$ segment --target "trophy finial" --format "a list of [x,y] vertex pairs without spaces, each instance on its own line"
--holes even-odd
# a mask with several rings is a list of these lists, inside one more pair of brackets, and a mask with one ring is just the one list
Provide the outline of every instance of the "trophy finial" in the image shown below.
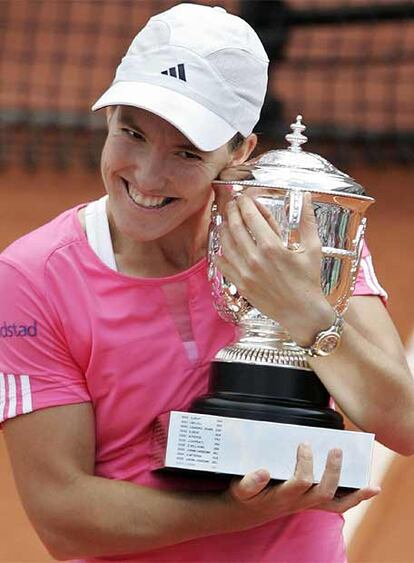
[[302,124],[302,115],[297,115],[296,122],[291,124],[290,127],[294,133],[290,133],[285,136],[285,139],[291,144],[287,149],[293,152],[302,152],[301,145],[307,142],[308,138],[301,133],[306,130],[306,126]]

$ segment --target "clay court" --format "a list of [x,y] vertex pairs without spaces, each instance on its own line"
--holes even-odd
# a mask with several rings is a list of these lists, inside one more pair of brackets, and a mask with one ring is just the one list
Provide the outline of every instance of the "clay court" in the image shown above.
[[[99,197],[103,192],[96,161],[99,147],[93,149],[87,165],[78,155],[95,140],[100,124],[79,118],[80,127],[93,123],[82,137],[82,128],[65,136],[60,124],[36,129],[32,123],[26,129],[24,111],[19,114],[7,113],[1,115],[20,115],[17,120],[2,118],[2,168],[0,176],[0,249],[70,206]],[[414,355],[414,268],[413,251],[414,229],[414,168],[410,151],[399,136],[400,149],[411,156],[401,159],[372,156],[347,163],[342,150],[334,164],[343,169],[364,185],[368,194],[376,198],[376,204],[369,210],[367,238],[379,280],[389,293],[389,308],[409,354]],[[67,116],[83,116],[110,77],[112,67],[131,37],[131,19],[135,30],[154,10],[154,2],[140,2],[133,7],[127,1],[129,22],[125,25],[126,12],[121,16],[125,27],[101,48],[93,73],[87,64],[78,70],[65,59],[59,75],[60,84],[70,84],[66,90],[61,86],[52,95],[49,86],[53,82],[48,57],[41,58],[38,66],[21,63],[26,72],[18,76],[15,63],[27,48],[22,43],[24,22],[36,12],[36,2],[25,0],[21,2],[3,2],[16,29],[6,31],[5,48],[20,53],[19,57],[1,60],[0,70],[16,88],[6,88],[0,100],[0,111],[20,107],[29,100],[24,95],[22,76],[27,89],[30,80],[34,85],[29,98],[31,112],[39,111],[42,116],[53,114],[64,106]],[[349,536],[349,563],[409,563],[414,561],[414,549],[412,544],[414,485],[414,459],[394,456],[385,471],[382,494],[366,508],[358,526]],[[362,109],[369,99],[376,101],[371,112],[354,112],[358,100],[349,84],[358,80],[358,73],[352,75],[348,65],[335,83],[335,102],[330,102],[321,79],[304,82],[300,95],[319,101],[309,105],[306,115],[307,123],[318,122],[328,106],[336,126],[347,124],[352,116],[375,131],[387,111],[390,116],[388,125],[396,132],[414,127],[412,63],[393,75],[399,80],[398,93],[387,106],[384,93],[391,76],[378,64],[369,81],[363,84]],[[38,540],[29,523],[16,493],[2,435],[0,430],[0,563],[46,562],[52,560]],[[297,99],[290,95],[297,80],[289,67],[282,67],[280,76],[273,86],[274,92],[286,99],[284,122],[289,124],[297,107]],[[61,18],[56,1],[39,2],[40,22],[38,29],[45,54],[54,41],[46,22]],[[98,14],[96,2],[73,3],[65,0],[63,12],[70,9],[77,22],[86,24],[91,14]],[[81,27],[65,46],[84,52],[92,43]],[[105,7],[99,13],[99,23],[119,21],[116,3],[105,1]],[[316,55],[333,45],[332,34],[321,33],[319,43],[314,38],[308,44]],[[414,45],[414,30],[404,21],[406,48],[411,52]],[[298,56],[305,33],[289,44],[290,57]],[[375,49],[384,49],[391,27],[386,25]],[[352,44],[358,42],[362,32],[358,29],[348,33]],[[63,154],[51,156],[53,144],[63,145]],[[236,1],[219,3],[230,7],[238,5]],[[83,79],[88,81],[90,89],[80,87]],[[41,135],[50,139],[42,145]],[[37,153],[39,165],[32,160]],[[281,137],[277,146],[284,146]],[[164,2],[162,7],[176,3]],[[70,153],[69,164],[64,158]]]

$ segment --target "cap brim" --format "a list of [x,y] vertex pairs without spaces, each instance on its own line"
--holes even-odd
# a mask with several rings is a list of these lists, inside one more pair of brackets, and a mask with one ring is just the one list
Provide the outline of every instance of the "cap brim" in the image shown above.
[[237,130],[216,114],[199,103],[175,91],[157,85],[138,82],[123,82],[115,82],[97,101],[92,107],[93,111],[109,106],[118,105],[126,105],[148,110],[169,122],[188,138],[196,147],[203,151],[212,151],[224,145],[236,134]]

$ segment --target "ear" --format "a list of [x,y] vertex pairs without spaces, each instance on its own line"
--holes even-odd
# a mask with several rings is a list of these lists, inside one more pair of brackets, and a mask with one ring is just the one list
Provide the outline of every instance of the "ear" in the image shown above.
[[241,164],[247,160],[255,148],[258,140],[256,135],[252,133],[248,136],[240,146],[232,152],[229,164],[231,166],[233,166]]

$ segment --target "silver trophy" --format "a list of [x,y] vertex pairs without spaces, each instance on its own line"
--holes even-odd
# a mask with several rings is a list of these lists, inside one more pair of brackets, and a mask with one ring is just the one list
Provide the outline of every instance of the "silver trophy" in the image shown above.
[[321,284],[326,297],[337,312],[344,314],[355,284],[361,253],[366,221],[364,214],[374,200],[364,194],[364,189],[349,176],[339,171],[321,156],[303,151],[301,147],[307,140],[303,133],[302,117],[298,116],[286,138],[290,145],[288,149],[267,152],[251,164],[224,171],[226,177],[214,182],[215,197],[209,239],[209,277],[212,284],[215,305],[221,316],[239,326],[240,337],[237,342],[219,351],[213,363],[209,395],[197,401],[192,409],[198,412],[297,424],[335,428],[343,428],[342,416],[332,409],[328,392],[309,366],[307,353],[295,343],[283,327],[251,306],[234,285],[222,275],[215,265],[214,257],[221,255],[220,226],[227,203],[240,194],[247,194],[257,200],[271,212],[280,227],[283,242],[288,249],[297,250],[300,245],[299,228],[304,192],[311,193],[320,238],[322,242]]
[[213,185],[215,193],[209,237],[209,273],[215,306],[223,319],[238,324],[239,340],[218,352],[212,364],[208,395],[199,398],[191,405],[189,413],[171,412],[159,435],[167,436],[158,452],[159,467],[240,475],[260,466],[269,468],[274,479],[287,479],[293,472],[297,445],[304,440],[312,445],[315,457],[315,480],[321,476],[328,447],[341,447],[345,453],[340,485],[343,491],[368,485],[373,434],[344,431],[343,417],[333,409],[329,393],[309,365],[307,354],[277,321],[268,318],[250,304],[239,292],[236,286],[224,277],[216,267],[214,257],[221,254],[220,227],[227,203],[241,194],[247,194],[267,208],[278,222],[283,242],[288,249],[297,250],[301,244],[299,230],[304,193],[310,191],[322,247],[321,276],[322,289],[335,311],[344,314],[354,288],[360,260],[366,223],[365,212],[375,200],[365,195],[363,187],[320,156],[301,150],[307,139],[303,134],[302,116],[298,116],[286,138],[290,145],[287,149],[271,150],[255,160],[238,167],[227,169]]

